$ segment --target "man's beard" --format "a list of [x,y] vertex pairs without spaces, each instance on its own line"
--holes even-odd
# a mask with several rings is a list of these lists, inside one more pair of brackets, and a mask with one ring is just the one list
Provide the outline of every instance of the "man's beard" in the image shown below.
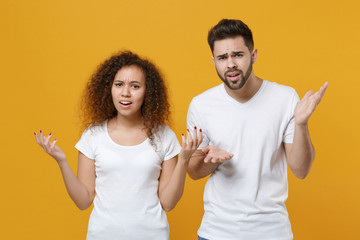
[[[217,70],[217,73],[219,77],[226,85],[228,87],[232,90],[236,90],[240,89],[244,86],[251,74],[252,70],[252,60],[250,64],[250,65],[245,74],[239,69],[234,68],[234,69],[229,70],[224,73],[224,76],[221,76]],[[229,72],[237,72],[240,74],[240,78],[237,82],[233,83],[228,80],[226,76]]]

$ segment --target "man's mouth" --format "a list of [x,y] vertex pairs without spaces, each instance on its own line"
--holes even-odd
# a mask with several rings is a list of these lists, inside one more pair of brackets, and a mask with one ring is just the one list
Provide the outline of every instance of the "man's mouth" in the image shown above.
[[226,73],[226,78],[231,81],[237,81],[239,76],[240,76],[240,72],[238,71],[234,71]]
[[234,73],[228,74],[228,77],[235,77],[240,75],[240,73],[236,72],[238,73]]

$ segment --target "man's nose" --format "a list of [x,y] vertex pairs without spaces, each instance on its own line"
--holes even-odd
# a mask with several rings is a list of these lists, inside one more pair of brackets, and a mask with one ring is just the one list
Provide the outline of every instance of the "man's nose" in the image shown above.
[[236,63],[232,57],[229,57],[227,60],[227,66],[229,69],[236,68],[237,67]]

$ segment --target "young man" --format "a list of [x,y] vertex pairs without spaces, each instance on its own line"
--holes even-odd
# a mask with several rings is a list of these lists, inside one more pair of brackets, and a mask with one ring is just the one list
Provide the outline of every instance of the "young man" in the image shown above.
[[200,239],[219,240],[230,240],[235,239],[248,240],[289,240],[293,238],[289,219],[285,204],[288,195],[287,176],[287,163],[296,177],[303,179],[309,173],[315,154],[309,135],[307,123],[309,118],[326,90],[327,82],[316,93],[308,91],[300,102],[295,89],[264,80],[254,75],[252,64],[256,62],[257,52],[254,46],[251,30],[242,21],[223,19],[209,31],[208,40],[213,56],[212,57],[217,73],[224,84],[214,87],[194,98],[189,107],[187,119],[188,129],[201,128],[205,137],[200,148],[191,159],[188,171],[191,178],[199,179],[211,174],[206,184],[204,194],[204,207],[205,211],[198,234]]

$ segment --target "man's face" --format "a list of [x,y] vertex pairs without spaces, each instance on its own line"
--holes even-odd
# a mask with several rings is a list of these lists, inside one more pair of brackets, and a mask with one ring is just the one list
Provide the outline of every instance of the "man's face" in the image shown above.
[[229,38],[215,41],[214,46],[213,56],[212,58],[217,72],[220,78],[226,85],[226,86],[232,90],[236,90],[242,88],[252,73],[252,64],[256,61],[257,51],[255,48],[251,53],[245,44],[242,35],[234,38]]

